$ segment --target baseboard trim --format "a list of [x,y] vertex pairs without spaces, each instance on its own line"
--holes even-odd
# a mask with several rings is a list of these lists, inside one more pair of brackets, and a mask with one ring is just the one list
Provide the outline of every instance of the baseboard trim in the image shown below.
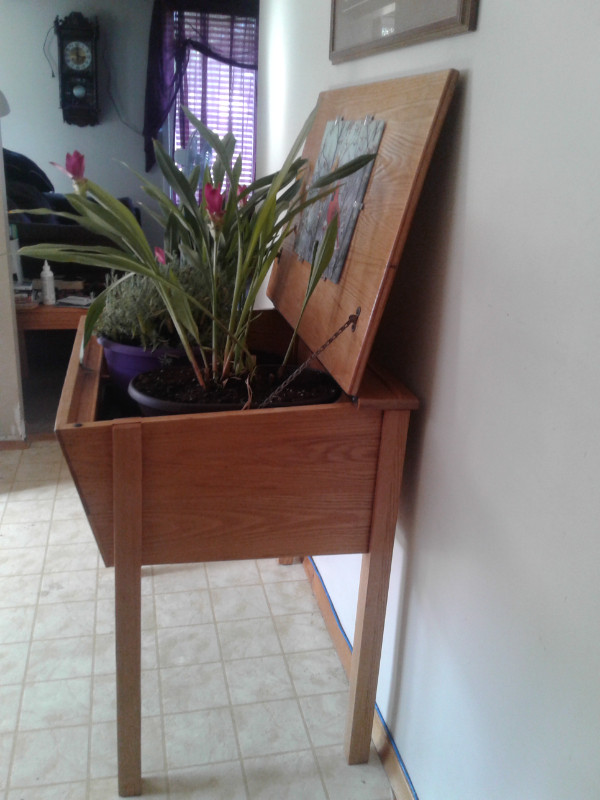
[[[397,800],[415,800],[415,795],[408,781],[402,764],[398,757],[396,749],[387,729],[377,712],[375,712],[372,733],[372,739],[378,753],[394,794]],[[311,558],[304,558],[303,565],[329,634],[345,671],[349,676],[351,659],[351,647],[340,626],[320,577],[317,572]]]
[[0,451],[9,450],[23,450],[28,448],[29,446],[28,442],[24,440],[0,440]]

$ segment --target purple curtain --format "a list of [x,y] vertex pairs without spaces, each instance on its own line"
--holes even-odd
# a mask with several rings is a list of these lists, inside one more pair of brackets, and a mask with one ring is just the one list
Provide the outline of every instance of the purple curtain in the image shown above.
[[[206,23],[208,15],[213,14],[258,20],[259,0],[155,0],[152,15],[149,44],[145,106],[144,143],[147,172],[151,169],[155,162],[152,142],[157,136],[171,109],[184,80],[189,53],[192,49],[228,65],[256,70],[258,65],[258,39],[256,35],[248,36],[245,25],[231,24],[232,35],[225,40],[212,38],[207,32],[211,29]],[[191,25],[185,18],[185,11],[194,13],[196,23]],[[180,12],[175,20],[174,12]]]

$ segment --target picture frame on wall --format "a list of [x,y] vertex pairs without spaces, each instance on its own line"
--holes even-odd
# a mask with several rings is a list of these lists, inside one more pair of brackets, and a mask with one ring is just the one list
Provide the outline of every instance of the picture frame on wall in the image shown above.
[[426,3],[421,0],[331,0],[330,59],[334,64],[394,48],[475,30],[479,0],[430,0]]

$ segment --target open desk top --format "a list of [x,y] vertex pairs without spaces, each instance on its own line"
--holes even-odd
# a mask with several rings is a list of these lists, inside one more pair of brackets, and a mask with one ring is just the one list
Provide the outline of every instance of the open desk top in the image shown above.
[[[326,123],[341,117],[345,120],[361,120],[368,116],[385,120],[385,126],[340,282],[321,280],[307,307],[299,329],[299,336],[314,353],[359,307],[361,311],[355,332],[346,331],[323,352],[319,359],[348,395],[357,395],[407,236],[427,170],[458,78],[456,69],[327,91],[320,94],[316,119],[308,136],[303,153],[312,170],[318,156]],[[278,264],[274,267],[267,293],[275,306],[293,327],[297,323],[311,265],[301,261],[293,250],[291,241],[283,251]]]

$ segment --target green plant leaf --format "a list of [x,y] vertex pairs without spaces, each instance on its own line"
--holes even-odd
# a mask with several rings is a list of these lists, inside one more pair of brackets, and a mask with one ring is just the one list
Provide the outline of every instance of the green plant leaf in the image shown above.
[[311,189],[315,189],[330,185],[351,175],[371,162],[375,159],[375,154],[363,154],[347,162],[336,169],[319,177],[311,185]]

